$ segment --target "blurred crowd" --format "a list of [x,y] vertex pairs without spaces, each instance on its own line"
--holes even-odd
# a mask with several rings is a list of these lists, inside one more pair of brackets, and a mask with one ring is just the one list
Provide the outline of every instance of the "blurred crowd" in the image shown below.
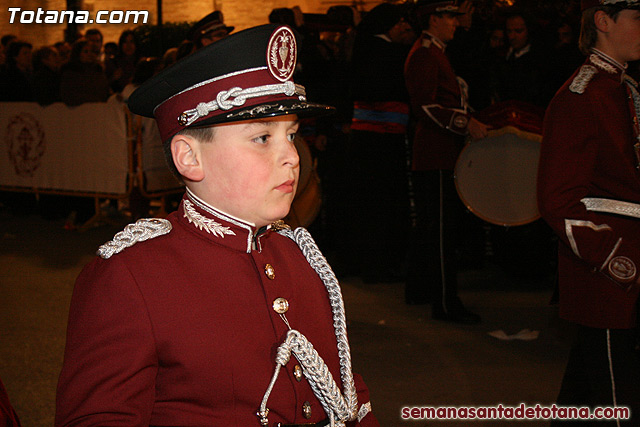
[[[455,39],[447,49],[457,73],[469,83],[471,104],[479,110],[497,101],[516,98],[543,105],[583,59],[577,48],[578,13],[571,3],[563,2],[564,7],[545,14],[530,10],[495,6],[490,10],[476,8],[468,1],[472,13],[461,21]],[[60,41],[50,46],[35,46],[10,34],[2,35],[0,49],[0,102],[34,101],[46,106],[56,101],[77,106],[84,102],[101,102],[133,83],[137,65],[145,69],[145,75],[140,75],[136,83],[203,46],[225,36],[234,30],[233,26],[224,25],[222,13],[215,11],[193,26],[180,45],[167,47],[163,58],[142,57],[135,30],[124,30],[118,40],[105,42],[99,28],[89,28],[73,42]],[[299,79],[303,80],[311,97],[338,107],[340,119],[349,124],[351,117],[351,79],[352,75],[354,42],[358,34],[371,33],[380,22],[360,24],[367,13],[348,6],[331,6],[325,14],[307,14],[296,8],[275,8],[268,17],[269,21],[289,24],[303,34]],[[407,31],[394,42],[410,45],[420,32],[412,12],[413,2],[399,3]],[[216,23],[215,31],[203,32],[197,28]]]

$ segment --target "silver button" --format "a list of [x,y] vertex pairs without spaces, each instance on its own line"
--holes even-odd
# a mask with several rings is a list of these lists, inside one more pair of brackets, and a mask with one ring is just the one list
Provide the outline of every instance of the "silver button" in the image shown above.
[[300,365],[296,364],[294,367],[293,372],[295,378],[299,383],[302,379],[303,375],[302,367],[301,369]]
[[289,302],[284,298],[278,298],[273,301],[273,308],[275,312],[279,314],[283,314],[287,312],[289,308]]
[[305,419],[310,419],[312,415],[312,413],[311,404],[307,401],[303,404],[302,408],[302,412]]
[[275,270],[271,264],[266,264],[264,268],[264,271],[266,275],[270,280],[274,280],[275,278]]

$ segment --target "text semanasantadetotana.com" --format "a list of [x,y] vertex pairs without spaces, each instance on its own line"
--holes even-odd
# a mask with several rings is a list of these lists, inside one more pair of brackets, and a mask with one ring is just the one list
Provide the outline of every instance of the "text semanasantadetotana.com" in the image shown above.
[[464,419],[469,420],[484,420],[488,419],[503,420],[575,420],[598,419],[606,420],[621,419],[630,419],[630,410],[626,407],[597,407],[592,410],[588,407],[567,407],[554,405],[544,406],[537,404],[533,406],[528,406],[523,403],[518,406],[505,406],[501,404],[496,406],[460,407],[402,407],[401,412],[401,418],[405,420],[423,420],[427,419],[438,420]]

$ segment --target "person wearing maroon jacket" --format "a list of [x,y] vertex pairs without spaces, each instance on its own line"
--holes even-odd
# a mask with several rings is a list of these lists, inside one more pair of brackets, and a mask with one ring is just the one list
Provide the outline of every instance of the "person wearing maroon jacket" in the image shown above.
[[177,210],[164,219],[140,219],[98,249],[99,257],[85,267],[77,280],[71,301],[64,361],[57,388],[55,426],[325,426],[378,426],[363,379],[352,371],[343,300],[337,279],[308,232],[302,228],[292,230],[280,220],[287,215],[296,190],[300,165],[294,142],[299,118],[325,114],[333,108],[306,101],[305,89],[291,80],[297,61],[297,38],[289,26],[267,25],[245,30],[203,48],[143,83],[128,99],[132,113],[156,119],[171,169],[186,183],[186,193]]
[[545,114],[538,178],[538,200],[541,214],[558,235],[559,311],[561,317],[577,325],[576,340],[572,348],[558,399],[561,405],[618,406],[630,407],[633,418],[620,424],[637,426],[640,421],[640,359],[637,348],[637,328],[640,252],[640,171],[638,117],[640,98],[637,83],[626,72],[628,62],[640,59],[640,3],[629,0],[582,0],[583,19],[580,44],[583,52],[589,55],[585,62],[555,95]]
[[412,166],[416,214],[415,240],[410,251],[405,294],[406,302],[410,304],[432,303],[432,317],[441,320],[466,323],[480,323],[480,317],[465,308],[457,294],[457,284],[456,245],[459,241],[458,234],[463,208],[455,189],[453,170],[467,135],[474,139],[486,136],[488,127],[471,116],[466,100],[465,84],[455,74],[445,53],[446,43],[452,40],[458,24],[457,16],[460,12],[454,1],[420,0],[416,6],[417,17],[423,33],[413,46],[405,63],[405,79],[416,124],[413,140]]
[[6,390],[1,380],[0,381],[0,426],[5,427],[20,427],[21,425],[18,416],[15,411],[11,404]]

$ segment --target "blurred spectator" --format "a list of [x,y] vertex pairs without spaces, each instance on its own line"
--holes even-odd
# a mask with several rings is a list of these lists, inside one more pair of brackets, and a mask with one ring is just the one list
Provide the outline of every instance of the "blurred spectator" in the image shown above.
[[475,7],[473,2],[469,0],[461,1],[459,5],[458,26],[453,39],[447,44],[446,52],[457,76],[461,77],[467,83],[469,103],[474,109],[478,110],[487,107],[491,101],[491,93],[490,88],[491,74],[498,58],[491,56],[487,57],[486,46],[487,34],[484,22],[475,18]]
[[225,25],[223,15],[221,11],[214,11],[203,18],[195,24],[189,31],[187,38],[195,43],[197,49],[201,48],[226,37],[233,31],[235,27]]
[[295,15],[293,10],[289,8],[276,8],[271,11],[268,18],[270,23],[276,23],[281,24],[288,25],[293,28],[297,28]]
[[[351,193],[342,211],[348,222],[349,244],[344,245],[348,252],[340,256],[349,258],[355,272],[367,283],[398,279],[406,253],[406,239],[409,223],[409,204],[407,178],[407,154],[406,133],[409,120],[409,98],[405,85],[403,72],[405,61],[416,34],[403,17],[401,6],[388,3],[383,3],[376,6],[364,16],[358,27],[353,49],[351,79],[353,106],[353,117],[351,125],[351,144],[347,159],[352,177],[346,181],[351,186]],[[385,223],[395,224],[393,227],[378,227]]]
[[0,40],[0,43],[3,49],[7,49],[6,48],[10,42],[16,40],[17,38],[18,37],[12,34],[6,34],[5,36],[4,34]]
[[176,61],[178,61],[196,51],[196,45],[193,41],[187,40],[183,40],[179,46],[178,45],[178,49],[176,53]]
[[8,34],[1,37],[0,42],[0,66],[4,64],[6,59],[6,49],[9,43],[17,38],[14,34]]
[[55,42],[54,47],[58,52],[61,66],[69,62],[70,58],[71,50],[71,45],[67,42],[65,41]]
[[518,11],[511,11],[505,21],[505,30],[508,41],[508,49],[505,57],[498,67],[495,75],[496,101],[519,100],[543,107],[547,105],[552,95],[549,82],[547,69],[549,52],[543,53],[541,47],[535,41],[532,22],[524,12]]
[[88,102],[105,102],[109,95],[109,87],[107,79],[101,67],[97,62],[88,40],[80,39],[73,44],[69,62],[61,68],[61,74],[60,93],[62,101],[68,105],[73,106]]
[[118,52],[118,45],[114,42],[106,42],[104,46],[104,58],[105,62],[108,59],[113,59],[117,56]]
[[177,47],[173,47],[168,49],[167,49],[163,55],[162,61],[163,63],[163,68],[166,68],[174,64],[177,60],[178,49]]
[[17,40],[10,41],[6,49],[6,59],[0,71],[0,101],[17,102],[23,101],[28,102],[34,100],[32,81],[32,45],[28,42]]
[[103,43],[103,36],[99,29],[95,28],[91,28],[85,32],[85,38],[90,44],[92,50],[98,62],[102,64],[104,61],[102,49]]
[[156,57],[141,57],[136,66],[132,80],[119,94],[113,94],[120,96],[120,99],[126,103],[130,95],[136,88],[163,69],[163,60]]
[[557,35],[556,44],[554,45],[552,62],[554,66],[550,75],[551,85],[554,92],[558,90],[580,65],[584,62],[585,58],[578,46],[577,38],[577,33],[573,26],[567,21],[562,21],[557,29]]
[[492,52],[497,56],[503,57],[502,56],[506,55],[505,32],[503,28],[492,28],[489,33],[487,44],[488,48]]
[[109,83],[110,87],[113,92],[120,92],[127,84],[131,82],[135,68],[140,56],[138,49],[138,43],[136,39],[135,34],[132,30],[126,30],[121,33],[118,44],[118,52],[114,58],[111,58],[105,62],[105,70]]
[[57,102],[61,102],[60,91],[60,60],[57,50],[49,46],[44,46],[35,51],[33,58],[34,71],[33,80],[35,99],[40,105],[48,105]]

